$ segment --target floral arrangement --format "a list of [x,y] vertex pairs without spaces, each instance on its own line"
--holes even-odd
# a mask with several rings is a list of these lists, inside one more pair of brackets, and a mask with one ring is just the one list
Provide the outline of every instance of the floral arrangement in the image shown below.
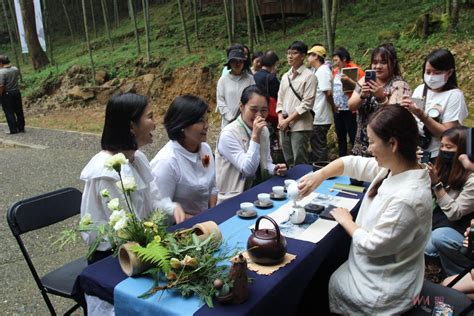
[[[105,163],[105,167],[118,173],[120,180],[115,184],[123,195],[122,199],[111,196],[107,189],[100,192],[102,198],[107,199],[107,206],[112,212],[107,223],[94,223],[91,214],[85,214],[80,221],[78,232],[96,232],[96,239],[89,247],[87,257],[90,258],[102,242],[108,242],[116,255],[123,244],[130,242],[136,242],[130,249],[142,260],[151,264],[151,268],[143,273],[153,276],[156,281],[155,286],[140,297],[146,297],[158,291],[175,288],[184,296],[197,294],[209,307],[213,307],[212,297],[222,294],[222,288],[228,289],[233,285],[228,275],[229,265],[221,264],[236,255],[225,251],[218,253],[221,245],[220,240],[215,239],[212,234],[203,240],[190,230],[172,233],[167,232],[167,215],[159,210],[154,211],[147,220],[140,220],[133,211],[132,194],[136,189],[136,184],[133,178],[122,177],[121,169],[128,161],[123,154],[119,153],[109,158]],[[55,243],[60,243],[61,247],[71,240],[75,240],[78,230],[65,230]],[[213,284],[216,280],[220,283],[218,288]],[[121,206],[124,201],[127,207]]]

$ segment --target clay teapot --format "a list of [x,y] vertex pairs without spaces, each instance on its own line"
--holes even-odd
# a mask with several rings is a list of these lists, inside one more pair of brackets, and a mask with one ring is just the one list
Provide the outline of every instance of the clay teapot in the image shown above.
[[[247,252],[252,261],[258,264],[265,265],[273,265],[282,261],[287,251],[287,243],[285,237],[280,232],[278,225],[271,217],[265,216],[261,216],[256,220],[255,228],[251,230],[252,232],[247,241]],[[274,229],[259,229],[259,222],[264,218],[273,223]]]

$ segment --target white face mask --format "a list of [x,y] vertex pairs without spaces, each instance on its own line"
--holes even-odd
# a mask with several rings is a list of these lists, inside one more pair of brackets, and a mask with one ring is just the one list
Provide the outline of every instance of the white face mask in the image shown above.
[[444,74],[432,75],[424,74],[424,81],[428,86],[429,88],[433,89],[437,89],[443,87],[446,83],[447,82],[444,78],[445,76]]

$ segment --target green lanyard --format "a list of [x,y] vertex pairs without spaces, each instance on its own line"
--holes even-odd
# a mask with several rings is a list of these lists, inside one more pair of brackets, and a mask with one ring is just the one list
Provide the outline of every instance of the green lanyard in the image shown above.
[[237,120],[238,120],[239,123],[244,130],[250,142],[251,139],[251,136],[248,131],[248,129],[244,124],[241,119],[241,116],[239,116]]

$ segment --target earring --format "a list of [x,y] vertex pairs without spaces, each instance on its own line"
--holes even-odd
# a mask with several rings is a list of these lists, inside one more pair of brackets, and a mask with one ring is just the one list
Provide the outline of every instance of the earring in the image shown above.
[[184,132],[184,129],[181,129],[181,132]]

